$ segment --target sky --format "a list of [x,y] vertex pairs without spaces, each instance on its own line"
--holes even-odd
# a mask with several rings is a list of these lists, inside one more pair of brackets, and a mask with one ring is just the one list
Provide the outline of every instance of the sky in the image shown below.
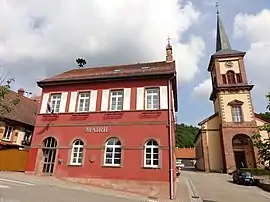
[[[165,60],[165,49],[169,35],[173,48],[173,55],[176,62],[178,87],[178,101],[179,111],[177,115],[177,122],[191,125],[195,125],[202,120],[213,114],[213,104],[209,100],[211,88],[210,75],[207,69],[210,57],[215,51],[216,15],[216,0],[138,0],[134,1],[118,0],[82,0],[78,1],[70,0],[23,0],[0,0],[0,68],[1,74],[16,79],[11,88],[16,91],[20,88],[38,95],[40,91],[35,82],[76,67],[75,58],[82,57],[87,60],[87,67],[98,66],[124,64]],[[264,112],[267,104],[265,94],[270,91],[270,0],[264,0],[219,0],[220,15],[233,49],[246,52],[245,65],[249,82],[255,85],[252,91],[252,98],[256,113]]]

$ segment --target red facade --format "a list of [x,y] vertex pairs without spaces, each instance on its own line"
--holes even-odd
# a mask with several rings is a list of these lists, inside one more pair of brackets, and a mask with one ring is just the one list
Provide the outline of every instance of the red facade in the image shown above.
[[[148,70],[149,74],[140,75],[133,72],[131,76],[125,68],[113,78],[105,75],[116,71],[113,67],[109,70],[105,68],[98,68],[106,79],[97,78],[94,82],[92,78],[85,78],[85,76],[91,76],[91,69],[86,69],[87,73],[76,74],[76,78],[84,77],[85,81],[73,80],[75,76],[72,72],[62,80],[53,79],[39,84],[42,88],[42,96],[36,121],[34,134],[27,167],[27,173],[50,175],[61,177],[107,179],[170,182],[170,145],[169,140],[171,136],[173,156],[172,164],[175,168],[174,146],[175,142],[174,123],[174,113],[177,108],[177,97],[175,67],[174,63],[159,62],[161,63],[149,63],[148,65],[152,71]],[[137,72],[145,71],[141,64],[136,64]],[[55,109],[53,113],[47,112],[51,108]],[[173,181],[175,179],[175,172],[173,168]],[[57,103],[57,94],[61,95]],[[158,70],[154,71],[156,65]]]

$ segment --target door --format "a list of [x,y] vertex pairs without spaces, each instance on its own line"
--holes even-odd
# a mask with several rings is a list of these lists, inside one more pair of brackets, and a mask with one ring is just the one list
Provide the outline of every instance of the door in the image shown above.
[[[239,169],[243,167],[244,164],[244,168],[248,167],[246,165],[246,158],[245,151],[234,151],[235,160],[236,168]],[[244,163],[243,164],[243,165],[240,164]]]
[[45,139],[43,143],[43,147],[42,151],[43,153],[43,157],[44,161],[43,162],[43,166],[42,173],[46,175],[52,175],[54,171],[55,162],[56,154],[57,141],[53,137],[49,137]]

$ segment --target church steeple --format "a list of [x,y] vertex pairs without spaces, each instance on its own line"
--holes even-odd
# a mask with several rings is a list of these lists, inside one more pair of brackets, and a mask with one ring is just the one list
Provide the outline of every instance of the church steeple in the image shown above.
[[219,12],[218,3],[216,4],[217,10],[217,29],[216,46],[216,52],[220,51],[221,50],[231,50],[231,46],[229,41],[224,27],[222,22],[220,18]]

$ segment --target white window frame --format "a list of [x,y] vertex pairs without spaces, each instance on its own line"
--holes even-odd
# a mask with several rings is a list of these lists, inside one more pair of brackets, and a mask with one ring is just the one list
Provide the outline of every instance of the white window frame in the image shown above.
[[[105,145],[104,156],[104,166],[116,166],[116,167],[121,165],[122,157],[122,146],[120,140],[116,138],[112,138],[108,139]],[[112,160],[112,163],[106,163],[107,158]],[[120,159],[120,163],[115,163],[115,161],[116,159]],[[107,153],[112,153],[111,157],[107,157]],[[120,153],[120,158],[116,158],[115,156],[117,154],[119,154]],[[112,149],[112,152],[108,152],[107,149],[110,148]],[[113,141],[113,144],[111,145],[107,144],[111,141]],[[120,152],[117,152],[116,153],[116,149],[117,149],[120,148]],[[121,145],[116,145],[116,144],[119,140],[120,144]]]
[[[160,151],[158,143],[156,140],[151,139],[149,140],[145,143],[144,152],[144,167],[155,168],[161,167],[160,166]],[[158,162],[158,164],[156,165],[154,164],[154,160],[157,160]],[[154,154],[158,154],[158,158],[154,158]],[[154,149],[158,149],[158,152],[156,153],[154,151]],[[147,164],[147,160],[150,160],[150,164]],[[147,153],[148,155],[150,154],[150,158],[147,158]],[[148,145],[148,143],[150,143],[151,141],[152,143],[151,145]],[[146,150],[150,149],[150,153]],[[157,143],[155,144],[157,145],[153,144],[154,143]]]
[[54,113],[58,113],[60,110],[61,100],[62,94],[60,93],[54,93],[56,94],[51,94],[50,102],[52,109]]
[[3,136],[3,140],[10,141],[12,137],[13,131],[13,126],[8,126],[8,124],[5,128],[5,130]]
[[[89,112],[90,110],[91,93],[90,91],[85,91],[87,92],[79,92],[79,94],[77,106],[77,112]],[[81,111],[80,107],[81,99],[83,102],[83,107]],[[87,95],[88,93],[89,97],[85,96],[84,98],[82,95]],[[87,106],[86,103],[87,99],[89,104]],[[88,107],[88,111],[87,109]]]
[[[122,111],[123,109],[124,90],[122,89],[118,89],[120,90],[111,90],[110,95],[110,111]],[[115,109],[113,109],[113,101],[114,97],[116,99],[115,104]],[[119,104],[119,100],[120,98],[122,99],[121,104],[122,105],[117,105]],[[121,91],[121,95],[120,93]],[[117,94],[114,94],[115,93]]]
[[[79,140],[75,140],[72,145],[72,149],[70,161],[70,165],[82,165],[83,161],[83,157],[84,143],[83,141],[78,139]],[[79,162],[79,159],[81,159],[81,162]],[[80,158],[79,155],[81,154],[82,154]],[[77,143],[79,142],[79,144],[75,144]],[[75,158],[75,162],[73,161]],[[76,152],[75,150],[76,148]]]
[[[159,88],[157,87],[153,88],[146,88],[145,91],[145,109],[148,110],[158,110],[160,107],[160,95]],[[157,96],[157,106],[154,105],[154,96]],[[152,98],[151,99],[150,102],[151,102],[149,107],[148,104],[148,97]],[[150,92],[154,90],[155,90],[158,92]]]
[[242,107],[239,105],[234,105],[236,106],[232,106],[232,119],[234,123],[241,123],[243,120]]

